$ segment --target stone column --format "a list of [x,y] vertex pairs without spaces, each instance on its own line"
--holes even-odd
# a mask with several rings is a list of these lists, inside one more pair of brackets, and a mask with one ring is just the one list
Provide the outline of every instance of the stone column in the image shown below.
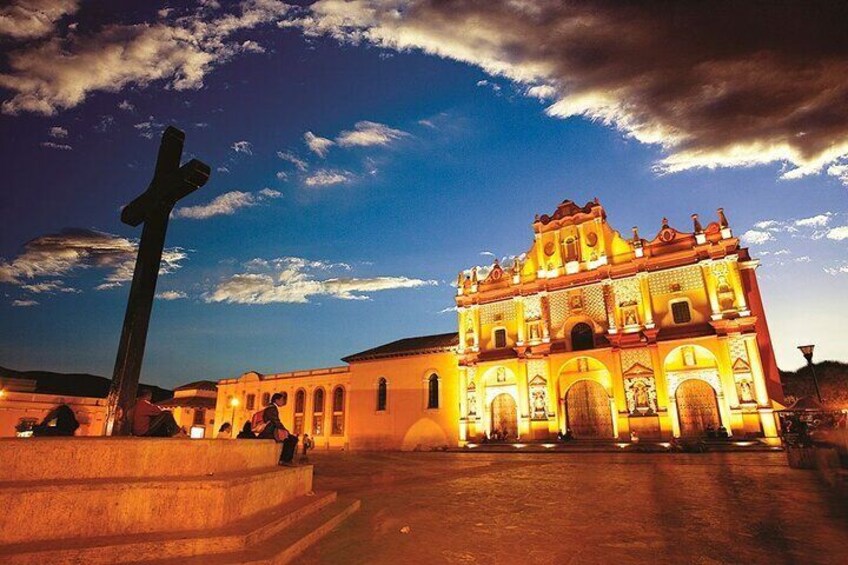
[[467,441],[468,422],[467,403],[467,370],[463,367],[459,367],[459,404],[460,408],[459,429],[459,440],[462,442]]
[[653,329],[655,326],[653,316],[653,308],[650,291],[649,282],[649,277],[648,273],[639,273],[637,276],[640,286],[642,305],[644,325],[647,329]]
[[525,331],[526,329],[524,309],[524,298],[520,296],[517,296],[513,298],[514,303],[515,315],[517,320],[516,324],[517,330],[517,343],[519,346],[524,345],[526,340]]
[[542,327],[542,333],[543,342],[550,342],[550,308],[547,293],[541,294],[540,303],[541,301]]
[[728,274],[731,279],[731,283],[734,289],[737,308],[742,315],[747,315],[750,313],[748,308],[745,291],[738,265],[738,256],[734,255],[727,258]]
[[708,260],[701,261],[700,265],[702,270],[703,281],[706,289],[710,304],[713,319],[720,319],[722,316],[718,300],[716,288],[713,275],[712,274],[712,261],[708,259]]
[[605,281],[603,284],[603,293],[609,328],[608,331],[611,335],[617,333],[615,297],[614,289],[611,281]]

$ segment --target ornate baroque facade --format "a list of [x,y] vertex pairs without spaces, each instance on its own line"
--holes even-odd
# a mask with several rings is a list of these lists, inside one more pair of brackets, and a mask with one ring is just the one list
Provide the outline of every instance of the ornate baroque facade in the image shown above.
[[777,437],[774,410],[780,407],[782,393],[755,273],[758,263],[740,245],[720,208],[717,221],[704,226],[694,214],[692,232],[677,231],[665,220],[653,240],[642,239],[635,228],[627,239],[609,226],[604,209],[596,199],[581,207],[566,199],[552,215],[537,216],[533,223],[534,239],[531,249],[508,264],[461,272],[457,282],[458,333],[402,340],[345,358],[347,367],[266,376],[253,373],[220,382],[216,421],[243,422],[265,394],[285,391],[290,398],[283,415],[296,429],[316,436],[318,446],[361,448],[409,448],[463,444],[497,432],[522,440],[547,440],[570,429],[576,438],[629,439],[631,431],[646,439],[701,435],[707,427],[725,427],[732,436]]

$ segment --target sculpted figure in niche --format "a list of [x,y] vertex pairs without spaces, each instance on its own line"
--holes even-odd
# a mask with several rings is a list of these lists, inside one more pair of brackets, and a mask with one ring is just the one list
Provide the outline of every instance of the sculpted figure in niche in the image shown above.
[[694,348],[690,347],[684,347],[682,351],[683,363],[686,366],[696,366],[696,361]]
[[502,383],[506,381],[506,375],[505,368],[501,367],[498,367],[496,371],[496,379],[498,383]]
[[752,389],[750,382],[747,380],[742,380],[739,385],[740,393],[740,398],[742,402],[752,402],[754,401]]
[[477,411],[477,403],[476,394],[469,392],[467,400],[468,402],[468,415],[476,415]]
[[625,326],[629,326],[638,325],[638,320],[635,311],[632,309],[628,309],[625,314]]

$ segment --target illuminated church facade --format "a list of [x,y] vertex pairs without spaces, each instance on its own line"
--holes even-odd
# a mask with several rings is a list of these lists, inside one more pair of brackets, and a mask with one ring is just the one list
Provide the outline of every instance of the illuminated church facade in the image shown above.
[[782,392],[755,272],[758,264],[739,243],[720,208],[716,221],[704,226],[694,214],[691,232],[677,231],[665,219],[653,240],[642,239],[635,228],[627,238],[608,225],[605,210],[596,199],[582,206],[566,199],[551,215],[537,216],[532,224],[534,240],[529,250],[508,264],[461,272],[457,281],[458,332],[400,340],[344,358],[346,366],[266,375],[253,372],[219,382],[215,421],[242,424],[277,391],[286,395],[282,419],[298,433],[309,433],[318,447],[356,449],[423,449],[461,446],[498,434],[514,441],[548,441],[569,430],[575,439],[628,441],[633,437],[661,440],[701,436],[709,429],[725,428],[731,437],[777,438],[775,410],[781,408]]

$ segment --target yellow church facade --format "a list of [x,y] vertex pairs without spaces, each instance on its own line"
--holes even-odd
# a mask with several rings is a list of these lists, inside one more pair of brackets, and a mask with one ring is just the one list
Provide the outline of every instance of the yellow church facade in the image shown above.
[[495,436],[514,441],[548,441],[565,432],[577,439],[628,441],[633,438],[658,439],[701,436],[709,429],[724,428],[731,437],[777,438],[774,410],[781,408],[782,392],[755,273],[758,263],[733,235],[722,209],[716,221],[703,226],[695,214],[691,232],[678,231],[664,221],[652,240],[642,239],[636,229],[626,239],[607,223],[606,212],[596,199],[581,207],[567,199],[550,215],[537,216],[533,223],[533,244],[508,265],[462,271],[457,279],[458,332],[401,340],[344,358],[346,365],[327,369],[268,375],[249,373],[219,382],[215,422],[233,421],[241,425],[274,391],[286,394],[283,421],[315,438],[317,447],[357,449],[422,449],[462,445]]

